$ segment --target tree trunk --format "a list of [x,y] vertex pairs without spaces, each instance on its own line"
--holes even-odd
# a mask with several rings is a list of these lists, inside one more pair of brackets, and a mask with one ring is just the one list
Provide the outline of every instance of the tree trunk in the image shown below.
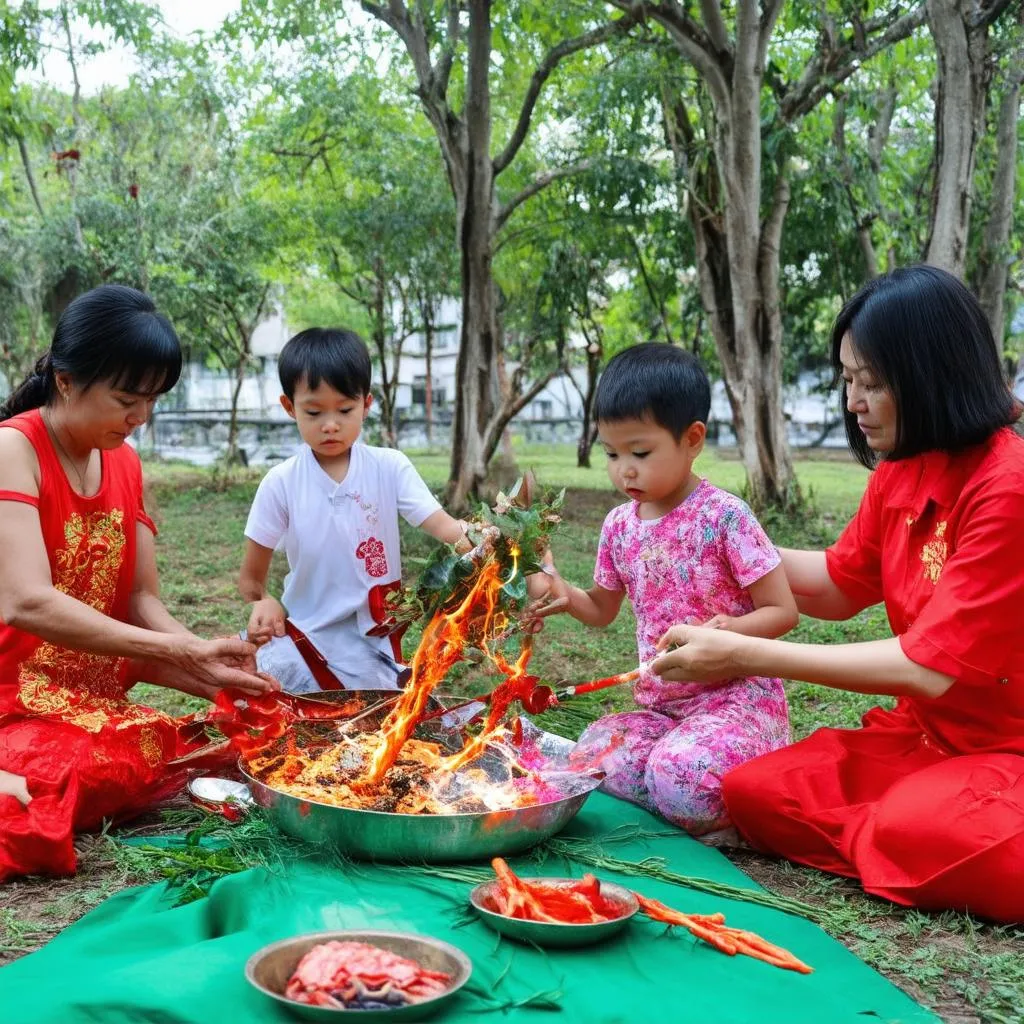
[[[73,136],[72,140],[76,148],[81,142],[81,86],[72,33],[70,25],[70,17],[67,4],[61,3],[59,13],[67,44],[67,56],[73,79],[73,90],[71,102]],[[69,185],[70,205],[76,245],[80,253],[84,253],[86,249],[78,207],[77,188],[78,158],[66,161],[66,172]]]
[[[510,418],[526,403],[502,394],[498,375],[501,344],[496,290],[491,264],[496,233],[518,207],[558,179],[583,170],[590,160],[542,172],[502,205],[497,202],[495,180],[516,158],[528,133],[539,97],[555,68],[567,57],[627,32],[641,17],[639,10],[556,43],[535,66],[524,93],[518,118],[501,152],[492,158],[490,149],[492,130],[489,84],[492,33],[490,0],[466,0],[447,4],[446,18],[427,17],[422,4],[410,5],[402,0],[360,0],[360,7],[400,36],[415,70],[419,99],[438,139],[455,202],[462,289],[462,323],[456,374],[455,415],[452,439],[452,455],[446,501],[452,511],[461,510],[486,477],[487,462]],[[465,54],[454,101],[448,95],[454,63]],[[431,56],[439,40],[442,44],[436,60]]]
[[500,400],[498,373],[499,342],[496,313],[496,295],[492,272],[492,243],[495,227],[494,171],[490,151],[492,125],[488,76],[491,50],[490,0],[469,0],[468,56],[465,111],[465,182],[456,195],[462,290],[462,317],[460,345],[456,368],[456,395],[450,474],[445,503],[451,512],[463,511],[468,505],[468,499],[484,483],[489,457],[487,434]]
[[43,208],[32,168],[30,156],[25,139],[19,132],[17,138],[18,146],[21,159],[27,182],[36,208],[41,218],[45,218],[45,212]]
[[591,468],[591,452],[597,436],[597,425],[594,418],[594,413],[600,358],[594,358],[588,355],[588,376],[587,387],[583,405],[583,419],[579,441],[577,447],[577,464],[579,468]]
[[435,327],[433,307],[429,299],[421,300],[420,304],[421,320],[423,328],[425,359],[425,429],[428,448],[432,446],[433,440],[433,350]]
[[240,356],[235,373],[235,381],[232,393],[226,454],[225,458],[228,465],[233,465],[241,461],[237,442],[238,434],[238,407],[242,388],[245,380],[247,365],[247,357],[243,352]]
[[[700,291],[722,366],[752,500],[756,504],[787,504],[791,498],[793,475],[782,409],[781,347],[782,329],[779,302],[779,247],[790,194],[784,157],[792,125],[847,79],[863,62],[907,36],[921,23],[925,13],[920,5],[902,13],[897,6],[886,14],[865,20],[855,16],[848,32],[838,31],[833,16],[822,10],[817,50],[795,79],[782,84],[778,67],[773,70],[777,112],[766,120],[779,144],[774,192],[766,217],[761,223],[763,100],[768,51],[784,0],[735,0],[726,7],[718,0],[683,5],[673,0],[607,0],[622,11],[639,10],[665,27],[681,59],[694,68],[709,96],[714,114],[698,141],[680,102],[662,97],[668,141],[682,172],[677,179],[677,190],[686,189],[686,209],[695,226]],[[709,143],[715,169],[711,174],[705,169]],[[693,181],[703,179],[711,188],[698,188]],[[1011,0],[988,0],[993,5]]]
[[699,288],[704,311],[714,338],[733,417],[733,425],[748,481],[750,501],[756,506],[788,504],[792,498],[793,473],[782,407],[782,328],[778,289],[780,232],[790,196],[785,167],[778,168],[771,212],[762,225],[758,201],[761,191],[761,129],[758,102],[760,77],[753,68],[747,68],[746,81],[735,87],[736,98],[717,100],[714,152],[706,171],[692,175],[691,168],[697,165],[687,150],[702,144],[693,134],[684,104],[678,98],[664,108],[667,137],[689,194],[681,197],[694,232]]
[[597,437],[597,426],[594,415],[597,390],[603,353],[603,346],[599,341],[591,339],[583,330],[587,341],[587,375],[586,390],[580,389],[570,372],[570,380],[580,397],[582,405],[582,421],[580,435],[577,447],[577,468],[591,468],[591,452]]
[[1011,66],[999,110],[996,132],[997,162],[993,180],[989,215],[985,228],[979,260],[977,289],[980,301],[992,328],[998,352],[1002,362],[1002,348],[1005,335],[1005,297],[1010,264],[1009,241],[1013,224],[1018,154],[1017,129],[1024,72],[1024,53],[1020,53],[1017,63]]
[[380,416],[383,440],[387,447],[396,447],[394,415],[394,381],[389,372],[387,353],[387,328],[385,303],[386,293],[379,265],[378,272],[374,279],[373,304],[371,311],[373,343],[377,353],[381,377],[380,394]]
[[[888,128],[895,102],[895,89],[883,96],[883,107],[878,120],[870,129],[870,140],[872,175],[870,191],[873,200],[863,210],[855,194],[854,187],[858,176],[846,146],[846,97],[844,93],[837,93],[834,99],[833,114],[833,141],[846,197],[856,228],[858,241],[865,264],[865,275],[867,279],[875,279],[879,274],[879,262],[872,235],[872,225],[880,215],[877,182],[880,166],[881,149],[885,144],[877,141],[888,134]],[[892,104],[887,106],[887,98],[892,95]],[[877,145],[878,151],[877,160],[874,151]]]
[[971,195],[977,144],[984,127],[984,115],[989,81],[987,24],[972,24],[973,4],[968,0],[927,0],[928,24],[936,47],[937,63],[935,106],[936,151],[930,228],[925,261],[963,278],[965,271],[972,199]]

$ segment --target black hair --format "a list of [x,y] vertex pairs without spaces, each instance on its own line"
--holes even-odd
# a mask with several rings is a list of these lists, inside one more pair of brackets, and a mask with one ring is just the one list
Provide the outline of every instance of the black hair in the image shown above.
[[371,359],[365,343],[356,332],[344,329],[310,328],[295,335],[286,343],[279,356],[278,367],[282,390],[289,400],[293,400],[296,387],[304,379],[309,389],[316,389],[323,380],[341,394],[353,399],[357,399],[369,394],[371,387]]
[[50,348],[37,362],[34,370],[10,395],[0,408],[0,420],[6,420],[20,413],[48,404],[56,395],[56,373],[68,373],[79,388],[86,389],[101,381],[129,393],[150,395],[164,393],[176,384],[181,373],[182,355],[179,340],[170,322],[158,312],[151,298],[136,289],[120,285],[103,285],[77,297],[66,307],[57,324]]
[[693,422],[707,422],[710,413],[711,391],[708,377],[696,357],[684,350],[664,342],[648,342],[631,347],[612,357],[601,375],[595,402],[595,416],[597,421],[615,422],[629,419],[648,420],[669,431],[677,442]]
[[[883,457],[896,461],[933,450],[956,451],[984,442],[997,430],[1016,421],[1021,410],[1006,381],[991,328],[978,301],[965,285],[950,273],[933,266],[919,265],[895,270],[868,283],[842,307],[831,335],[831,360],[837,375],[841,375],[840,346],[847,333],[860,361],[867,366],[892,396],[897,415],[895,447]],[[872,469],[879,459],[858,427],[856,415],[848,410],[845,381],[841,389],[846,432],[851,451],[863,465]]]

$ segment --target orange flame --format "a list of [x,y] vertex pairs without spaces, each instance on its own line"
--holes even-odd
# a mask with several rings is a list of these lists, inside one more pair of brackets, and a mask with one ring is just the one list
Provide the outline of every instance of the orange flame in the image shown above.
[[532,651],[532,644],[527,639],[516,662],[510,667],[500,652],[491,653],[491,658],[506,678],[491,694],[486,717],[480,732],[466,743],[461,751],[443,760],[442,765],[443,770],[453,772],[476,759],[483,753],[495,731],[501,726],[501,722],[509,706],[532,690],[536,683],[536,678],[525,673]]
[[[466,646],[473,642],[505,674],[523,675],[531,650],[527,644],[515,667],[510,668],[500,654],[490,650],[490,643],[509,626],[508,616],[497,608],[500,591],[518,573],[518,561],[514,563],[510,580],[501,579],[499,562],[491,556],[481,567],[469,592],[460,605],[450,612],[438,612],[427,625],[413,659],[411,680],[401,698],[381,725],[379,746],[374,753],[361,785],[377,785],[392,766],[423,715],[430,695],[451,669],[462,657]],[[486,743],[480,741],[492,732],[514,695],[507,699],[496,716],[494,700],[481,734],[473,740],[446,767],[449,771],[468,763],[480,755]]]
[[[351,807],[364,807],[408,813],[449,813],[460,808],[497,810],[537,802],[531,790],[493,779],[486,770],[459,771],[489,750],[506,757],[513,768],[518,764],[517,751],[501,742],[506,734],[501,722],[513,702],[529,693],[538,681],[526,672],[532,650],[530,638],[525,638],[519,655],[511,665],[498,647],[515,626],[499,605],[502,590],[518,573],[518,551],[513,551],[513,569],[507,580],[502,578],[500,565],[493,554],[478,565],[469,592],[456,608],[435,614],[426,627],[413,659],[411,681],[377,731],[343,737],[308,757],[296,747],[291,737],[249,760],[249,770],[264,782],[304,799]],[[430,695],[470,645],[477,647],[504,678],[491,694],[486,718],[478,734],[468,740],[460,752],[446,756],[439,745],[413,738],[414,730],[425,713]]]

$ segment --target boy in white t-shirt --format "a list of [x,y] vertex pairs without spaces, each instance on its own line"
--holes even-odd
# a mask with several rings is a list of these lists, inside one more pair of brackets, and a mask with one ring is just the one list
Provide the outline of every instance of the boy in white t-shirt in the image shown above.
[[[276,677],[288,692],[309,692],[342,684],[346,688],[394,688],[397,684],[395,660],[402,661],[398,638],[372,636],[386,617],[384,597],[401,582],[399,515],[441,542],[465,542],[465,526],[442,509],[407,457],[399,451],[359,443],[360,430],[372,403],[370,358],[364,342],[351,331],[311,328],[290,339],[279,356],[283,408],[296,422],[304,444],[300,452],[270,470],[259,486],[245,527],[246,547],[240,577],[241,594],[253,603],[247,637],[259,646],[257,659],[260,669]],[[280,603],[266,592],[266,581],[274,549],[284,548],[290,568]]]

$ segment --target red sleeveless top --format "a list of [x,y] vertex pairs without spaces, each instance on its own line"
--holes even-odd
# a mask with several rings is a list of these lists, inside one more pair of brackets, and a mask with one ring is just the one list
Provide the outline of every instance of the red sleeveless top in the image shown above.
[[[39,410],[31,410],[0,423],[0,428],[17,429],[28,439],[37,454],[40,480],[38,497],[0,490],[0,501],[17,501],[37,507],[54,587],[112,618],[127,622],[136,562],[136,523],[141,522],[156,531],[144,510],[141,465],[137,455],[128,445],[101,452],[102,478],[98,493],[87,498],[74,491],[59,460]],[[109,724],[117,727],[165,717],[160,713],[125,700],[129,683],[126,659],[71,650],[0,622],[0,718],[27,715],[58,719],[96,733]]]

